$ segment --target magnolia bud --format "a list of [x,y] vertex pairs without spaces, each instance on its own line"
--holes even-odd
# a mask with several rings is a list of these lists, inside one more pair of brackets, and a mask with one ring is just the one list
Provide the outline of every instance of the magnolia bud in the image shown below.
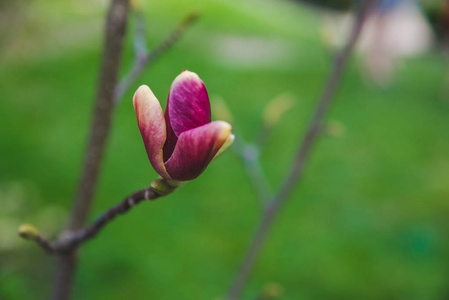
[[203,172],[219,151],[223,152],[233,141],[231,125],[224,121],[217,121],[211,122],[211,109],[208,95],[205,85],[197,74],[185,70],[177,76],[171,86],[164,115],[159,102],[156,97],[148,86],[142,85],[135,93],[133,101],[138,124],[150,163],[158,174],[168,181],[186,181],[194,179]]

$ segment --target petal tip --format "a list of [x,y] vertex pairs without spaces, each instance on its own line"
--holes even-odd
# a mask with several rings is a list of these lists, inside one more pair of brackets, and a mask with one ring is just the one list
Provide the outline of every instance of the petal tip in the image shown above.
[[141,85],[136,91],[134,94],[133,99],[133,104],[135,109],[137,109],[137,104],[138,106],[139,102],[145,101],[149,101],[156,100],[158,103],[158,101],[151,89],[146,85]]
[[136,91],[136,93],[143,90],[151,90],[148,85],[144,85],[146,84],[139,86],[139,87]]
[[195,73],[184,69],[175,79],[173,82],[173,85],[175,85],[182,82],[190,80],[195,81],[201,83],[203,83],[199,76]]
[[149,91],[151,92],[151,89],[146,85],[141,85],[136,91],[134,95],[134,98],[139,95],[146,93]]
[[205,125],[211,122],[211,112],[209,98],[206,87],[203,82],[197,74],[186,70],[184,71],[176,77],[171,86],[167,102],[166,115],[169,115],[170,126],[178,138],[182,132]]
[[234,134],[230,134],[224,142],[218,151],[215,155],[213,159],[214,160],[219,157],[223,153],[232,145],[235,139],[235,135]]
[[219,134],[220,138],[225,139],[226,139],[231,135],[232,131],[232,126],[228,123],[224,121],[214,121],[216,122],[218,127],[220,127],[220,132]]

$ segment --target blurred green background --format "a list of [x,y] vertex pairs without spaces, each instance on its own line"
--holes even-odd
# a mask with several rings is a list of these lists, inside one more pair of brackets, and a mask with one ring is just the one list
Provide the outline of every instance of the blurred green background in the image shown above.
[[[244,295],[246,299],[252,299],[268,286],[280,286],[283,292],[279,299],[449,299],[449,121],[448,66],[444,51],[434,50],[402,61],[391,83],[381,88],[370,82],[363,70],[361,56],[355,55],[345,76],[328,119],[338,129],[320,139],[307,165],[306,175],[279,216],[258,261]],[[46,299],[51,289],[53,259],[33,244],[19,239],[15,232],[21,223],[31,223],[53,237],[64,224],[79,176],[91,114],[101,56],[102,30],[107,1],[78,1],[0,1],[0,300]],[[294,107],[281,118],[261,155],[261,161],[270,183],[276,188],[280,185],[288,168],[331,66],[333,50],[323,37],[323,14],[303,4],[284,1],[205,0],[192,2],[179,0],[159,1],[143,1],[149,49],[158,44],[186,14],[196,8],[202,12],[201,18],[171,50],[149,67],[126,95],[117,110],[91,219],[132,192],[145,186],[157,176],[148,161],[137,126],[131,101],[134,90],[141,84],[148,84],[164,106],[171,81],[183,69],[194,71],[204,80],[212,100],[222,97],[233,113],[233,125],[241,134],[237,139],[251,140],[258,132],[265,105],[278,95],[289,91],[295,100]],[[144,203],[106,227],[98,237],[83,247],[73,299],[219,299],[225,295],[260,216],[260,206],[238,157],[230,150],[207,168],[205,173],[170,196],[151,203]],[[121,74],[125,74],[134,60],[132,42],[134,23],[131,16]]]

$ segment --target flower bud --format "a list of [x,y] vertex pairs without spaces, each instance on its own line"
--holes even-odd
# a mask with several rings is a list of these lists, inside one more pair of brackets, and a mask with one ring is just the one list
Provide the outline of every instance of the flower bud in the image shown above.
[[187,181],[198,177],[215,157],[229,147],[233,140],[232,129],[231,125],[224,121],[217,121],[211,122],[211,111],[208,94],[204,84],[197,74],[185,70],[176,77],[170,89],[164,116],[164,114],[158,100],[148,86],[141,86],[134,95],[133,102],[141,135],[151,164],[158,174],[167,181]]

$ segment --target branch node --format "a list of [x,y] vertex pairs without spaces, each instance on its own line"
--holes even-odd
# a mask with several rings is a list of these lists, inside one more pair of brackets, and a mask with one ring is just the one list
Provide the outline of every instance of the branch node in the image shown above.
[[[135,204],[135,200],[132,198],[128,198],[128,200],[127,200],[130,207],[133,207]],[[147,190],[145,193],[145,200],[147,195]]]
[[[169,180],[167,180],[163,178],[159,178],[157,179],[152,181],[150,185],[151,189],[152,190],[161,196],[164,196],[170,194],[176,190],[177,188],[181,186],[183,182],[179,181]],[[149,200],[146,196],[145,199]],[[147,189],[146,193],[149,192]],[[147,194],[144,195],[147,196]]]

